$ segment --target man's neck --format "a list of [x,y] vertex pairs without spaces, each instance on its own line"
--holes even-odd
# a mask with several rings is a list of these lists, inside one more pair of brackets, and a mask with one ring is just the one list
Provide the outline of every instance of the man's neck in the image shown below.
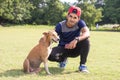
[[70,25],[69,22],[68,24],[66,20],[66,26],[70,28],[71,28],[75,25]]

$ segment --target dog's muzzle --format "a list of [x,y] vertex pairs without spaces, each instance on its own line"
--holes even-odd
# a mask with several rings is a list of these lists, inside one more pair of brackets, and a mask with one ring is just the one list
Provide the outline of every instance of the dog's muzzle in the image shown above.
[[52,39],[53,41],[57,43],[60,39],[58,38],[56,39]]

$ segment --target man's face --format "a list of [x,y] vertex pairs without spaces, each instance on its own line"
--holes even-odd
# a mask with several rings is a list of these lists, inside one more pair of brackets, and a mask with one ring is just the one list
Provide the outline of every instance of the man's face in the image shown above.
[[70,27],[74,26],[79,20],[80,19],[75,13],[71,13],[67,15],[67,26]]

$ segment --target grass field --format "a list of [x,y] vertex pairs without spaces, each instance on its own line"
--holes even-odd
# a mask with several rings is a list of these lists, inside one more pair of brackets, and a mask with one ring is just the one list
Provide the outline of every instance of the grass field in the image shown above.
[[[42,72],[37,75],[33,74],[24,74],[22,70],[22,68],[23,62],[26,57],[33,46],[35,46],[38,42],[43,32],[46,31],[53,29],[53,27],[45,26],[32,26],[26,25],[28,26],[24,26],[4,27],[0,27],[0,80],[120,80],[120,32],[104,31],[91,31],[91,35],[90,39],[91,43],[91,47],[90,52],[88,58],[87,65],[90,72],[89,74],[80,73],[75,71],[78,70],[79,62],[79,57],[74,58],[70,58],[68,59],[68,63],[65,69],[66,70],[59,69],[56,62],[49,62],[49,66],[50,72],[54,75],[48,76],[47,76],[44,70],[40,71]],[[40,66],[43,68],[43,64]],[[53,46],[57,45],[58,44],[54,44]]]

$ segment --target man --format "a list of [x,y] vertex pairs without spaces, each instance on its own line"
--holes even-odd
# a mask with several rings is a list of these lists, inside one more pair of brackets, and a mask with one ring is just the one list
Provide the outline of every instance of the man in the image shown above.
[[79,71],[84,72],[90,72],[87,69],[86,65],[84,64],[86,63],[89,50],[89,42],[88,38],[90,35],[89,30],[84,21],[80,19],[81,14],[81,10],[80,8],[75,6],[71,6],[68,11],[68,15],[66,16],[67,20],[65,20],[61,22],[60,22],[56,25],[55,30],[58,34],[60,38],[60,40],[58,46],[53,48],[53,49],[48,59],[51,61],[55,61],[59,62],[60,65],[58,66],[61,68],[65,68],[65,67],[67,63],[67,58],[70,57],[75,57],[80,56],[80,60]]

